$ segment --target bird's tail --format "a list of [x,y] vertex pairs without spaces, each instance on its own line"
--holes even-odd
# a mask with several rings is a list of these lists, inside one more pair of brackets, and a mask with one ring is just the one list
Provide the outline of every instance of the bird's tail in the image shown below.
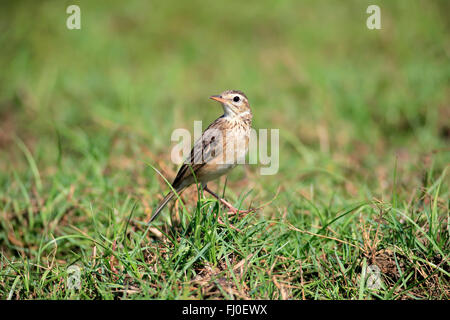
[[151,223],[158,215],[167,204],[175,195],[176,194],[172,191],[170,191],[158,205],[150,219],[148,223]]

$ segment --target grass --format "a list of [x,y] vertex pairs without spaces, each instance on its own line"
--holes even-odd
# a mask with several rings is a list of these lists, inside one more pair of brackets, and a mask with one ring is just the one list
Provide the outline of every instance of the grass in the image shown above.
[[[82,30],[72,31],[65,29],[66,7],[73,2],[6,2],[0,13],[0,162],[0,298],[8,299],[450,299],[449,239],[450,77],[447,1],[398,1],[377,1],[382,11],[382,30],[368,30],[365,25],[367,1],[320,1],[236,2],[142,3],[137,1],[97,3],[78,1],[82,14]],[[220,107],[206,98],[227,89],[241,89],[248,95],[254,111],[254,128],[280,129],[280,169],[275,176],[260,176],[258,166],[243,166],[210,186],[241,208],[266,206],[244,217],[227,216],[216,200],[192,187],[166,209],[150,229],[145,223],[168,188],[158,171],[171,181],[178,167],[170,162],[171,131],[183,127],[193,132],[193,120],[203,120],[204,127],[221,113]],[[81,267],[81,290],[67,289],[68,266]],[[381,288],[368,287],[367,265],[380,269]],[[217,215],[228,224],[218,225]]]

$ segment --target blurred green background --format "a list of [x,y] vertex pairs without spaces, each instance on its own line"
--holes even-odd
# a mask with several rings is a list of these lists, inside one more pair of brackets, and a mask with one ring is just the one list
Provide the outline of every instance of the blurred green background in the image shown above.
[[[408,0],[392,1],[144,1],[74,1],[2,1],[0,15],[0,203],[1,214],[0,247],[7,256],[13,256],[21,243],[36,249],[36,233],[60,235],[70,233],[64,226],[73,224],[90,233],[89,224],[83,225],[85,212],[98,212],[99,219],[107,219],[107,210],[129,205],[130,198],[138,203],[134,218],[143,222],[165,189],[163,182],[145,162],[152,164],[172,180],[177,166],[170,162],[171,134],[175,128],[185,127],[192,132],[194,120],[203,120],[204,127],[222,113],[221,107],[207,98],[228,89],[240,89],[248,95],[254,115],[254,128],[280,128],[280,170],[276,176],[261,176],[256,165],[234,171],[229,180],[228,197],[234,200],[246,192],[253,190],[246,202],[262,203],[271,199],[280,185],[282,193],[260,214],[278,216],[289,210],[295,214],[302,211],[296,204],[303,195],[327,208],[376,198],[391,202],[395,174],[399,201],[407,201],[414,190],[431,185],[450,162],[450,71],[449,2]],[[75,3],[81,7],[81,30],[68,30],[66,7]],[[368,30],[366,9],[372,3],[381,7],[381,30]],[[448,185],[440,191],[448,193]]]
[[[373,170],[381,161],[393,159],[396,149],[412,155],[448,146],[449,116],[449,23],[447,18],[448,1],[376,1],[382,12],[382,30],[367,30],[366,25],[368,1],[269,1],[227,2],[197,1],[182,2],[160,1],[97,2],[87,1],[21,1],[1,4],[1,52],[0,56],[1,168],[3,173],[19,168],[25,158],[14,153],[17,146],[13,141],[16,135],[31,149],[42,175],[60,170],[68,173],[79,168],[91,155],[107,163],[109,157],[128,157],[132,163],[143,147],[154,153],[167,153],[172,130],[181,126],[193,130],[193,120],[203,120],[206,125],[221,113],[220,107],[207,100],[208,96],[229,89],[241,89],[249,96],[254,112],[254,127],[259,128],[279,128],[281,132],[281,172],[288,179],[297,179],[294,173],[310,165],[325,167],[327,159],[338,166],[350,164],[338,155],[353,153],[357,157],[367,155],[362,164]],[[72,3],[81,7],[82,30],[67,30],[65,9]],[[118,132],[124,143],[113,149],[112,140]],[[318,149],[331,154],[331,158],[315,154]]]
[[[355,157],[368,155],[362,164],[373,170],[388,155],[390,163],[399,148],[411,155],[448,146],[449,124],[449,23],[445,16],[449,8],[447,1],[376,1],[382,12],[382,30],[367,30],[366,25],[368,1],[269,1],[227,2],[197,1],[182,2],[160,1],[97,2],[87,1],[21,1],[1,4],[0,104],[1,120],[1,172],[20,167],[23,157],[14,153],[17,145],[13,141],[16,135],[31,149],[41,171],[77,170],[91,155],[107,162],[109,157],[128,157],[132,163],[144,147],[156,154],[169,152],[170,134],[174,128],[183,127],[193,131],[193,120],[203,120],[206,125],[221,113],[220,107],[207,100],[208,96],[229,89],[240,89],[247,93],[254,109],[254,128],[279,128],[281,132],[281,173],[288,179],[297,179],[295,173],[307,166],[326,167],[324,161],[345,166],[350,163],[338,155],[353,153]],[[72,3],[81,7],[82,30],[67,30],[65,9]],[[116,133],[124,144],[115,148],[111,145]],[[331,158],[315,154],[318,149],[331,154]]]

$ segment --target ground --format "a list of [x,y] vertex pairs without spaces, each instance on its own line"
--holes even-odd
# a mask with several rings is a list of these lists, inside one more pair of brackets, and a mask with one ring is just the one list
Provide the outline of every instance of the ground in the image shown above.
[[[321,1],[140,2],[136,1],[99,3],[79,1],[82,22],[80,31],[66,29],[67,7],[73,2],[5,2],[0,13],[0,298],[4,299],[450,299],[449,240],[450,80],[448,1],[375,1],[381,8],[381,30],[369,30],[366,25],[368,1]],[[203,128],[221,114],[220,106],[207,98],[226,89],[240,89],[250,98],[256,129],[279,129],[279,171],[274,175],[260,175],[260,165],[246,165],[235,169],[231,175],[210,185],[241,209],[260,208],[244,216],[228,216],[216,200],[192,187],[177,201],[168,206],[150,228],[145,224],[158,202],[169,189],[161,175],[173,180],[178,166],[171,162],[171,132],[178,127],[193,131],[193,120],[203,120]],[[80,271],[80,289],[68,289],[70,265]],[[370,270],[378,270],[379,286],[372,286]],[[218,216],[229,225],[218,225]]]

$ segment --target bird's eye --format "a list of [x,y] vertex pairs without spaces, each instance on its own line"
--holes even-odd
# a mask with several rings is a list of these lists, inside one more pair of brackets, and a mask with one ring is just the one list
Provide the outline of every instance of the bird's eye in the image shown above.
[[240,99],[239,96],[234,96],[233,101],[235,102],[239,102]]

